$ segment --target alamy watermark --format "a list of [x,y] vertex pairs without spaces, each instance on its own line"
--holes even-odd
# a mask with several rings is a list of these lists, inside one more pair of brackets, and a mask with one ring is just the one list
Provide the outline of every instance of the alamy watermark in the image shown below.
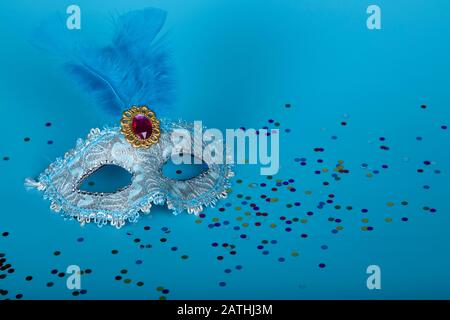
[[381,8],[377,5],[369,5],[366,10],[367,14],[370,14],[366,21],[367,28],[370,30],[380,30],[381,28]]
[[67,289],[72,290],[77,290],[81,289],[81,270],[79,266],[77,265],[69,265],[66,270],[66,274],[68,274],[68,277],[66,281],[66,285]]
[[226,129],[224,134],[221,130],[213,128],[203,129],[202,121],[195,121],[193,131],[185,129],[176,129],[171,132],[171,140],[174,147],[171,157],[174,164],[200,164],[204,162],[211,164],[258,164],[261,166],[260,171],[260,175],[275,175],[279,170],[280,165],[279,158],[279,130],[266,128],[257,130],[253,129]]
[[[68,16],[66,20],[66,25],[68,29],[72,30],[77,29],[81,29],[81,10],[79,6],[75,4],[71,4],[66,8],[66,12]],[[366,21],[366,25],[369,30],[381,30],[381,9],[378,5],[372,4],[367,7],[366,12],[369,15]]]
[[369,276],[366,281],[366,285],[369,290],[380,290],[381,288],[381,268],[377,265],[369,265],[366,270],[366,272]]
[[77,29],[77,30],[81,29],[81,10],[79,6],[74,4],[70,5],[66,8],[66,13],[69,15],[66,20],[66,27],[70,30],[72,30]]

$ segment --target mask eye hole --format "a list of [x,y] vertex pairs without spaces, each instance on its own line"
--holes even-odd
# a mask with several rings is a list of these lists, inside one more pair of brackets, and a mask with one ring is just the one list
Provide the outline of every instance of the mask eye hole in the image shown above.
[[209,167],[206,163],[199,159],[191,155],[190,163],[186,163],[176,164],[170,159],[163,165],[162,172],[164,176],[170,179],[175,180],[182,181],[189,180],[198,176],[207,171]]
[[111,165],[107,164],[100,167],[80,181],[78,188],[81,191],[91,193],[112,193],[120,191],[127,188],[131,184],[133,175],[122,167],[115,165]]

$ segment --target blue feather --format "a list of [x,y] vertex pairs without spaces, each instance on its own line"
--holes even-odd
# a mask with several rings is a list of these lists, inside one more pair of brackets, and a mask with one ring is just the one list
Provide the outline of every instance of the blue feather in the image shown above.
[[48,22],[39,28],[35,38],[35,43],[37,47],[53,53],[62,58],[65,70],[81,87],[85,91],[89,93],[97,104],[102,107],[110,114],[116,117],[120,116],[123,111],[134,105],[146,105],[158,113],[163,113],[173,102],[173,80],[170,59],[162,41],[156,39],[166,19],[166,12],[156,8],[148,8],[137,11],[133,11],[119,17],[115,22],[115,28],[111,43],[103,47],[89,47],[78,40],[79,30],[68,30],[60,18]]

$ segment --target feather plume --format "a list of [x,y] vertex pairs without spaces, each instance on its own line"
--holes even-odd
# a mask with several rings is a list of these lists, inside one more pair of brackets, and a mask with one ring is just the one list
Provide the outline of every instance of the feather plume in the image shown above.
[[63,19],[56,17],[43,24],[38,30],[34,38],[34,42],[37,47],[53,53],[63,60],[64,69],[94,100],[99,105],[110,114],[115,117],[120,116],[122,112],[134,105],[147,105],[158,113],[163,113],[171,105],[173,98],[173,83],[170,60],[166,49],[161,40],[156,38],[166,20],[166,12],[162,10],[153,8],[149,8],[130,12],[119,17],[115,20],[114,31],[110,45],[97,47],[88,46],[79,39],[80,30],[67,30]]

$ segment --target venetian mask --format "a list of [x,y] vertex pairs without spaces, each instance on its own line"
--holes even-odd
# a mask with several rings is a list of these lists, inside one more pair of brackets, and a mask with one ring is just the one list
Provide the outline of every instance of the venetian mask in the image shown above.
[[[77,45],[60,50],[60,43],[57,54],[63,55],[65,69],[86,90],[90,92],[98,104],[104,106],[116,117],[121,112],[120,126],[91,129],[86,139],[78,139],[75,148],[66,152],[63,158],[57,159],[36,179],[27,179],[26,184],[43,192],[45,198],[51,201],[50,208],[69,218],[78,220],[81,224],[93,222],[101,226],[109,223],[120,229],[127,221],[135,222],[141,213],[149,213],[153,204],[165,205],[176,214],[186,211],[191,214],[198,214],[207,206],[214,206],[219,199],[226,197],[230,178],[233,174],[228,165],[214,162],[211,158],[193,151],[188,156],[201,159],[208,168],[199,175],[186,180],[176,180],[164,175],[162,168],[169,160],[180,152],[173,138],[178,129],[193,133],[194,127],[191,123],[161,119],[148,107],[162,108],[170,101],[171,87],[170,68],[163,47],[155,39],[165,19],[165,12],[152,8],[126,14],[118,19],[112,43],[106,47],[94,48]],[[81,184],[98,170],[109,165],[120,166],[132,175],[130,184],[113,192],[91,192],[80,189]],[[44,39],[40,47],[47,49],[54,47],[46,42],[53,37],[45,36],[46,32],[40,30]],[[204,141],[195,141],[196,137],[192,133],[190,143],[204,145]],[[65,26],[48,24],[54,30]],[[64,56],[70,50],[70,55]]]

